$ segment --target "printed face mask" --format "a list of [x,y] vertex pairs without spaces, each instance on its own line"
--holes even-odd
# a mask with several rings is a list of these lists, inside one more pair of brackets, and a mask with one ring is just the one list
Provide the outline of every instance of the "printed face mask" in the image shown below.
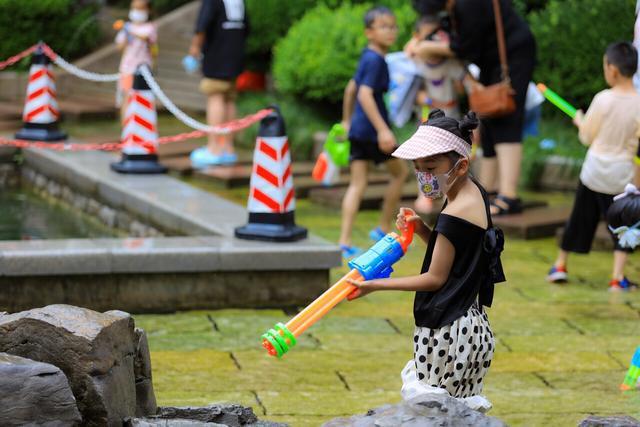
[[435,199],[443,197],[443,196],[455,182],[457,178],[451,183],[448,183],[449,178],[459,163],[459,159],[450,170],[450,171],[444,174],[440,174],[436,175],[429,172],[415,171],[416,177],[419,184],[421,192],[428,198]]
[[146,11],[142,10],[135,9],[131,9],[129,13],[129,18],[131,22],[146,22],[148,19],[148,14]]

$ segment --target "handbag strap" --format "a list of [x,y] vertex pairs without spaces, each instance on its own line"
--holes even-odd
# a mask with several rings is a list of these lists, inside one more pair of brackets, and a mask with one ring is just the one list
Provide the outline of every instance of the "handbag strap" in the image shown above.
[[501,77],[503,81],[505,80],[510,81],[509,73],[509,69],[507,59],[506,47],[503,24],[501,9],[499,0],[493,0],[494,12],[499,55],[501,66]]

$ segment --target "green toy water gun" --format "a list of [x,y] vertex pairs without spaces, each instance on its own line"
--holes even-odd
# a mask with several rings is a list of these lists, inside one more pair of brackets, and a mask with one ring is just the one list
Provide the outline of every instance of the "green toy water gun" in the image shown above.
[[347,138],[347,133],[344,127],[340,123],[333,125],[325,141],[322,152],[319,156],[313,169],[312,174],[313,179],[327,186],[331,185],[338,180],[341,167],[348,166],[349,162],[350,148],[350,143]]
[[574,107],[556,93],[550,89],[545,85],[541,83],[537,83],[537,87],[546,99],[566,114],[573,119],[576,115],[577,111],[575,107]]
[[339,167],[343,167],[348,166],[349,162],[350,146],[345,128],[339,123],[333,125],[328,135],[323,148],[328,152],[333,162]]
[[624,391],[630,390],[636,386],[640,377],[640,346],[636,350],[631,362],[631,364],[622,384],[620,385],[620,389]]

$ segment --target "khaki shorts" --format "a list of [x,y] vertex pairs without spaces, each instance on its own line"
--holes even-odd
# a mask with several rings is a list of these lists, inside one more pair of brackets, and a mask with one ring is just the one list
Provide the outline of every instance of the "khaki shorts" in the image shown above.
[[225,96],[226,100],[235,100],[237,97],[237,93],[235,83],[235,81],[231,80],[212,79],[208,78],[203,78],[200,83],[200,91],[208,96],[216,94],[221,94]]

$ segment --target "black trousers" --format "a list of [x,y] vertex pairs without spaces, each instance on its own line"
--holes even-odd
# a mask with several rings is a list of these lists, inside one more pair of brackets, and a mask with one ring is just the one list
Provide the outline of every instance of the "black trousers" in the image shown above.
[[[585,254],[590,252],[593,240],[599,223],[602,219],[606,219],[606,214],[613,201],[614,196],[593,191],[588,188],[580,181],[577,189],[574,203],[571,215],[566,225],[561,245],[562,250],[570,252]],[[609,229],[610,234],[615,246],[615,250],[630,252],[634,252],[630,249],[620,247],[616,236]]]

